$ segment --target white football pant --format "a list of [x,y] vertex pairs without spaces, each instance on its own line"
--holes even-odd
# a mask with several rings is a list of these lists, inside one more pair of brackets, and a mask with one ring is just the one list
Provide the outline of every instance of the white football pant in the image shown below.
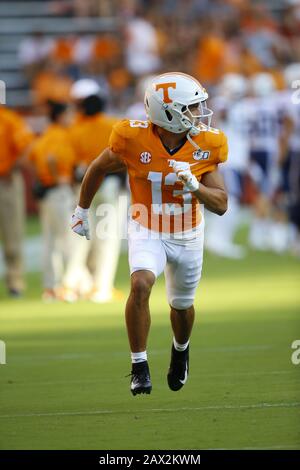
[[43,248],[43,272],[44,288],[49,289],[53,289],[61,282],[64,268],[67,265],[72,253],[72,232],[70,229],[70,220],[74,205],[74,195],[70,185],[62,185],[57,187],[50,189],[45,196],[40,202],[40,216],[42,228]]
[[197,238],[190,240],[184,240],[164,239],[155,237],[151,239],[151,231],[131,220],[129,224],[128,236],[129,258],[130,274],[142,270],[150,270],[157,278],[164,270],[168,301],[171,306],[179,310],[188,308],[193,305],[196,289],[200,280],[203,260],[204,220],[201,223]]

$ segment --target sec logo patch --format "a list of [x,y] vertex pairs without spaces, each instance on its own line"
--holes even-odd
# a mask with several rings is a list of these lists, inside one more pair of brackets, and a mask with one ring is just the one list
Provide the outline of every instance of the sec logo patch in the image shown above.
[[140,159],[141,163],[145,164],[149,164],[151,161],[152,157],[151,153],[147,152],[142,152],[140,156]]

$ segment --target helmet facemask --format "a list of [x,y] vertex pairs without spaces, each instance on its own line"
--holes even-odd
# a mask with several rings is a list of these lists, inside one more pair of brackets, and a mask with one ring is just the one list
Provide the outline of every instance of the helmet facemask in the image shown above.
[[192,136],[198,135],[202,131],[209,130],[210,128],[213,111],[207,108],[206,101],[200,101],[186,105],[182,104],[184,103],[174,102],[170,108],[168,105],[168,109],[165,109],[166,113],[174,114],[179,120],[182,125],[184,129],[189,130],[189,134]]
[[206,101],[200,101],[197,103],[195,103],[182,107],[181,110],[182,117],[181,118],[184,126],[188,129],[190,129],[190,135],[198,135],[201,131],[209,129],[211,124],[211,119],[214,112],[208,108],[207,109]]

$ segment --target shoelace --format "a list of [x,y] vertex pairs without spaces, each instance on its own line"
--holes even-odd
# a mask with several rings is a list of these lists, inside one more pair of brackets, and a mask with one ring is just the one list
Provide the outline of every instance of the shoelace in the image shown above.
[[128,375],[125,376],[125,378],[132,377],[133,380],[135,377],[140,379],[143,380],[147,380],[149,375],[147,371],[143,371],[140,373],[135,372],[131,371]]

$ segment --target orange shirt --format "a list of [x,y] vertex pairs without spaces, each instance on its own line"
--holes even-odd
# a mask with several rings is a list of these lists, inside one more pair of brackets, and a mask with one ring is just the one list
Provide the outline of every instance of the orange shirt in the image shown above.
[[43,104],[49,99],[56,101],[60,101],[64,102],[70,99],[70,92],[73,81],[69,76],[65,75],[61,75],[53,71],[46,70],[39,73],[34,79],[32,84],[34,101],[38,104]]
[[72,40],[65,38],[62,37],[57,39],[54,45],[54,47],[51,54],[53,59],[59,63],[64,64],[71,64],[73,60],[74,46],[74,40]]
[[2,106],[0,106],[0,143],[1,141],[0,150],[0,176],[5,176],[10,172],[19,156],[24,152],[26,148],[32,141],[34,137],[31,131],[25,122],[17,113]]
[[70,132],[74,150],[76,157],[76,164],[82,164],[89,165],[91,161],[95,159],[108,145],[110,135],[113,127],[119,120],[101,113],[99,113],[93,116],[85,116],[79,115],[77,120],[70,129]]
[[35,168],[37,176],[41,183],[45,186],[51,186],[57,183],[56,179],[53,175],[49,163],[49,158],[55,162],[56,166],[56,170],[59,177],[63,177],[67,182],[71,182],[72,178],[75,157],[68,130],[57,124],[51,124],[46,130],[42,136],[37,139],[31,151],[30,158]]
[[108,80],[111,87],[112,88],[116,91],[121,91],[123,90],[129,85],[130,81],[130,76],[127,70],[123,67],[117,67],[119,68],[114,68],[108,75]]
[[96,38],[93,45],[92,52],[93,56],[97,59],[108,60],[116,58],[120,53],[120,47],[118,42],[111,34],[106,36],[101,36]]
[[201,83],[208,84],[214,84],[221,76],[223,72],[225,51],[225,43],[223,39],[219,37],[212,35],[208,35],[200,41],[198,48],[198,52],[196,57],[194,74]]
[[226,135],[217,129],[202,132],[197,136],[193,138],[203,152],[196,150],[188,140],[176,153],[171,156],[163,145],[157,133],[154,125],[147,121],[137,121],[121,120],[114,128],[110,140],[109,146],[112,151],[120,155],[127,167],[132,197],[132,205],[131,213],[132,217],[145,226],[153,230],[173,233],[187,231],[197,226],[201,220],[201,216],[199,208],[199,202],[193,194],[183,189],[183,184],[179,181],[169,164],[168,160],[172,159],[190,163],[192,172],[200,181],[203,174],[214,170],[218,164],[226,161],[228,151]]

